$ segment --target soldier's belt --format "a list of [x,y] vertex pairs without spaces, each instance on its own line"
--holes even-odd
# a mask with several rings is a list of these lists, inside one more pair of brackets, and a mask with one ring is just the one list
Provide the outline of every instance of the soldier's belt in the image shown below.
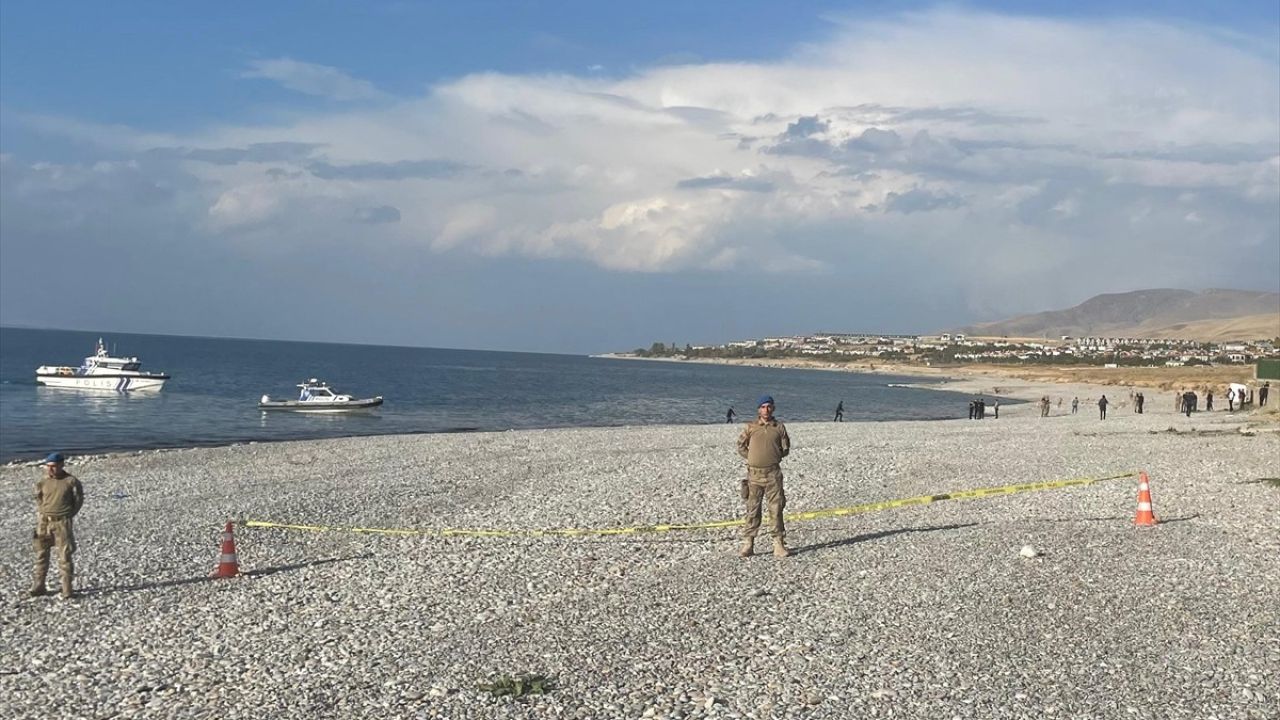
[[[744,525],[744,520],[735,519],[695,523],[675,523],[639,526],[604,528],[487,529],[447,528],[396,529],[293,524],[253,520],[244,520],[242,526],[252,528],[273,528],[290,530],[435,537],[568,537],[624,535],[681,531],[726,529]],[[1019,493],[1089,485],[1110,480],[1135,477],[1136,471],[1109,476],[1094,478],[1080,478],[971,489],[849,506],[786,514],[785,520],[794,522],[861,514],[952,500],[968,500]]]

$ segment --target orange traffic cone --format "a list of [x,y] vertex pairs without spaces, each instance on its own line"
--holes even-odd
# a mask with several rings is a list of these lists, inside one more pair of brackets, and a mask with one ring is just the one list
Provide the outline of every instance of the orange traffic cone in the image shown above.
[[1150,493],[1149,482],[1149,478],[1145,472],[1139,472],[1138,506],[1135,518],[1135,525],[1142,526],[1155,526],[1158,522],[1154,515]]
[[228,521],[222,535],[221,546],[221,553],[218,565],[213,574],[213,578],[229,578],[238,576],[240,572],[233,534],[233,523]]

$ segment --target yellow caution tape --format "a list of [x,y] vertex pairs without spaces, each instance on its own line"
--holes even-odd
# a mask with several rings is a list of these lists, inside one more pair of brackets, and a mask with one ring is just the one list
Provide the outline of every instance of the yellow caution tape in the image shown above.
[[[245,527],[308,531],[324,531],[409,536],[452,537],[489,537],[498,538],[566,536],[608,536],[681,531],[723,529],[742,525],[744,520],[736,519],[697,523],[677,523],[608,528],[563,528],[502,530],[498,529],[435,528],[413,529],[395,529],[292,524],[252,520],[243,521]],[[1083,478],[982,488],[789,514],[784,516],[787,521],[803,521],[868,513],[951,500],[966,500],[1028,492],[1089,485],[1100,482],[1137,476],[1136,471],[1099,478]]]

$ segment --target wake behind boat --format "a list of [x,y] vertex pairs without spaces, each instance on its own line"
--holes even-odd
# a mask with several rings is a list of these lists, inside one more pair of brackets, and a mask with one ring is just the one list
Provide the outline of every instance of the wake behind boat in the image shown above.
[[263,395],[258,405],[261,410],[280,410],[304,412],[346,412],[372,409],[384,403],[382,396],[360,399],[353,398],[349,395],[336,393],[324,382],[311,377],[307,382],[296,385],[301,389],[298,400],[273,400],[267,395]]
[[86,358],[81,367],[57,366],[39,366],[36,371],[36,384],[53,387],[119,391],[159,390],[171,376],[163,373],[140,371],[141,363],[137,357],[113,357],[107,352],[103,339],[99,338],[95,354]]

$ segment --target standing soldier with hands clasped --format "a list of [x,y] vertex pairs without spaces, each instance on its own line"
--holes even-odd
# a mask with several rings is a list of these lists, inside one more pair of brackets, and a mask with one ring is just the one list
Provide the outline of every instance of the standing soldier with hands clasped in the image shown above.
[[774,539],[773,553],[777,557],[788,557],[790,553],[785,544],[785,527],[783,517],[785,498],[780,461],[790,453],[790,440],[783,423],[774,418],[774,399],[766,394],[757,403],[757,418],[745,425],[737,443],[738,452],[747,462],[748,476],[744,482],[743,497],[746,502],[746,511],[743,543],[738,554],[744,558],[754,554],[754,541],[760,527],[762,499],[767,499],[769,516],[773,525]]
[[35,491],[37,523],[33,538],[35,554],[34,579],[29,595],[34,597],[47,594],[46,581],[51,548],[56,548],[61,580],[61,598],[66,599],[74,597],[73,588],[74,569],[72,555],[76,549],[73,528],[73,518],[81,509],[83,502],[83,490],[79,479],[63,471],[64,457],[59,453],[52,453],[45,459],[45,475],[36,484]]

